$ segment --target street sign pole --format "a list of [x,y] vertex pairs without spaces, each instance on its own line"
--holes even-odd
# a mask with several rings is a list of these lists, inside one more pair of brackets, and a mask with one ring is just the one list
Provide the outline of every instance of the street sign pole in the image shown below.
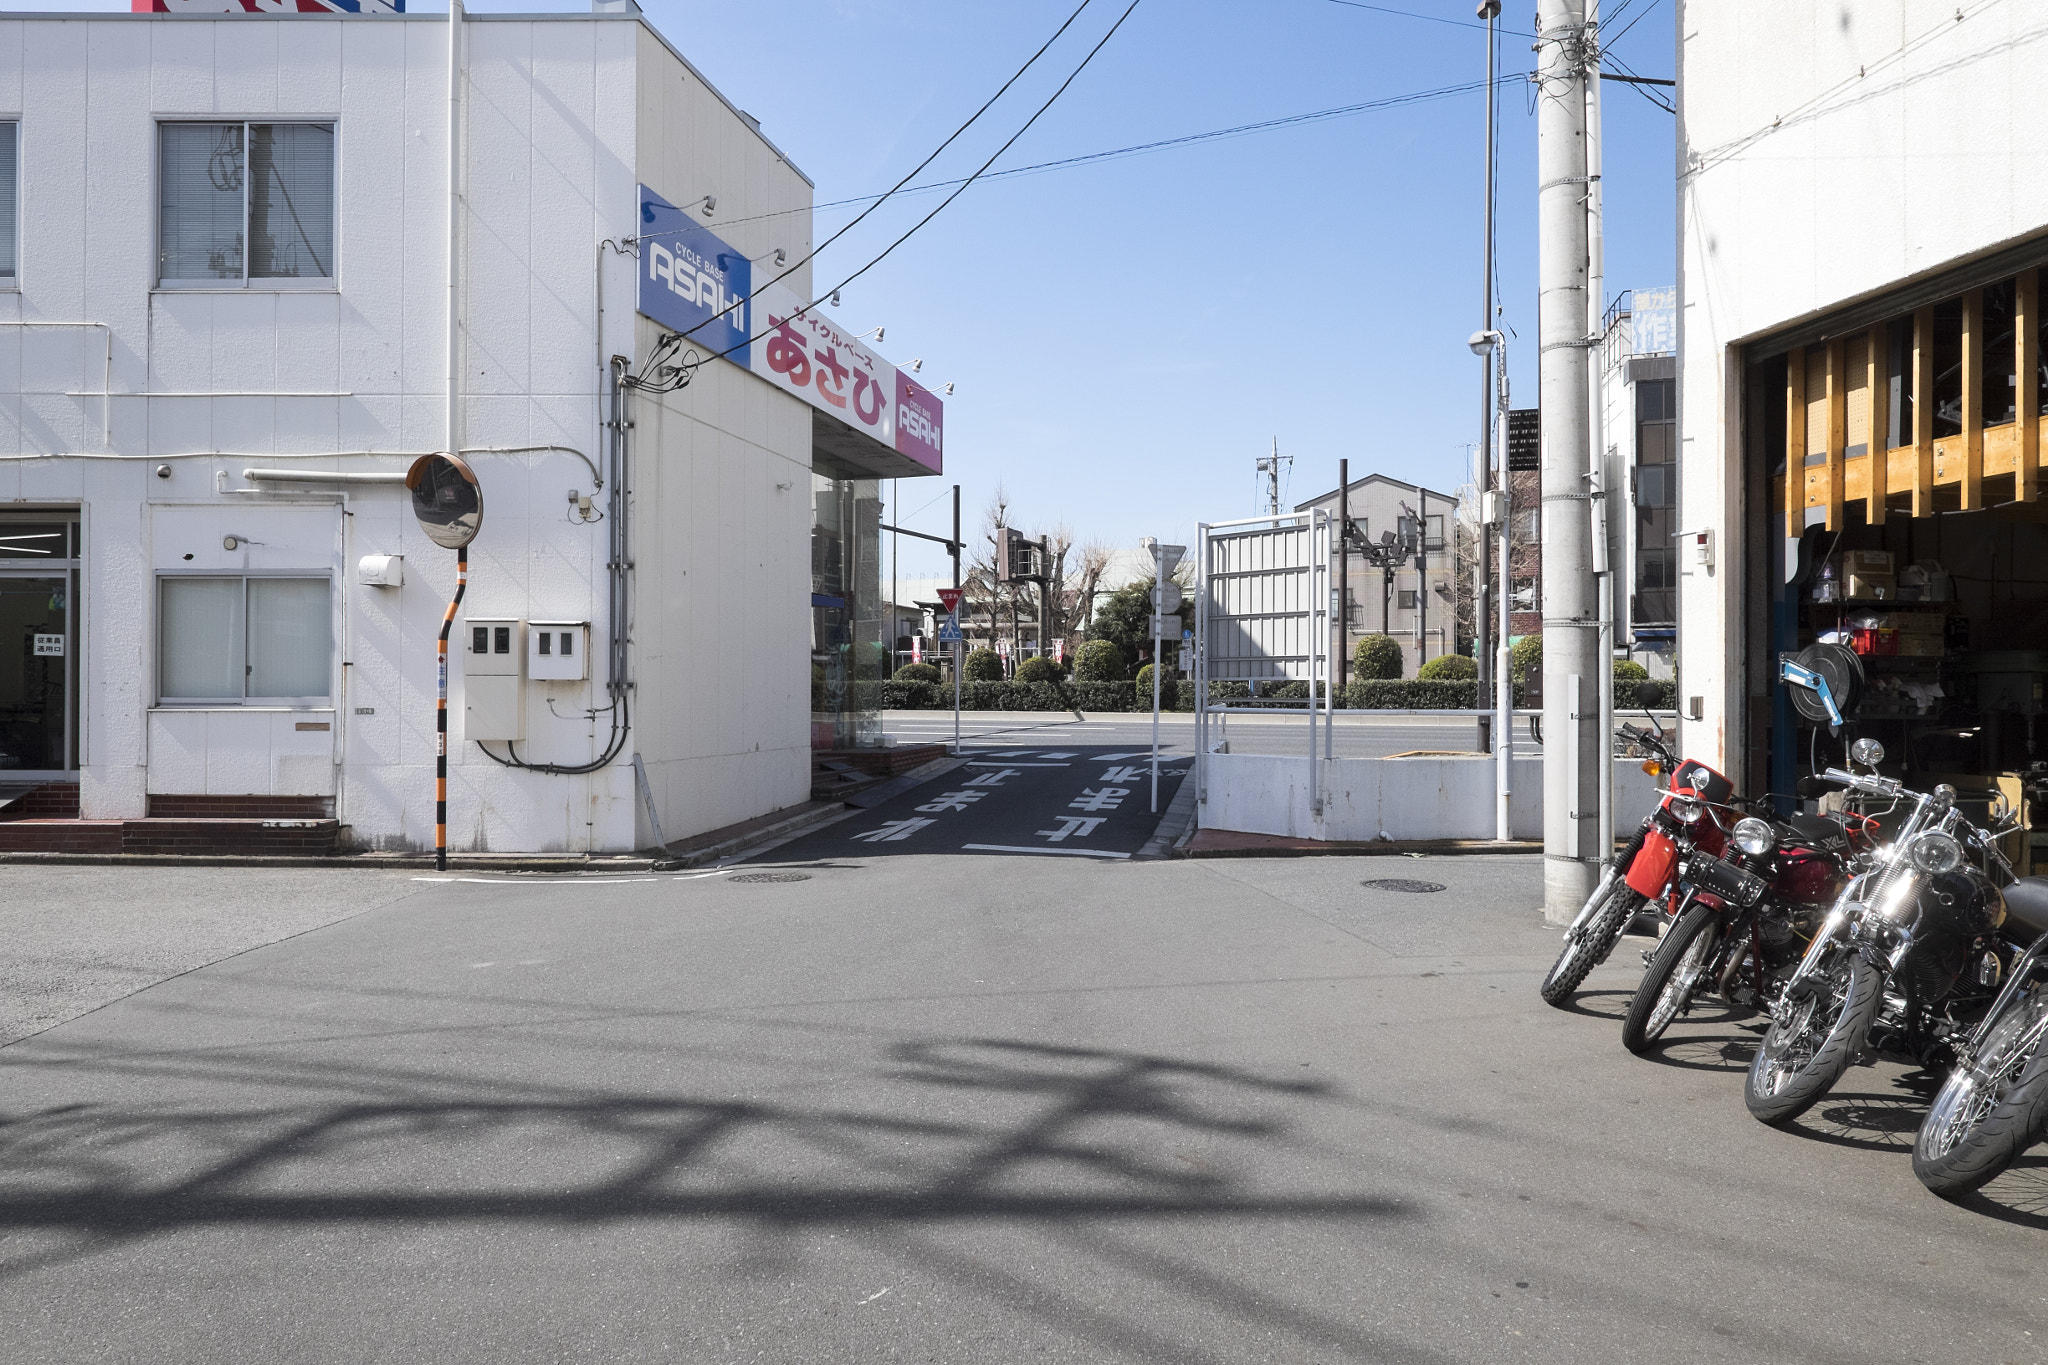
[[1153,640],[1152,663],[1154,678],[1151,772],[1151,812],[1158,813],[1159,740],[1163,669],[1163,640],[1165,618],[1178,612],[1182,604],[1182,594],[1178,584],[1169,581],[1169,577],[1186,553],[1186,547],[1161,544],[1151,537],[1145,537],[1140,546],[1153,556],[1155,563],[1155,581],[1151,594],[1152,636]]
[[949,615],[939,628],[938,638],[941,643],[951,643],[955,677],[953,754],[959,754],[961,745],[960,724],[962,677],[964,670],[964,635],[960,627],[959,608],[962,596],[961,589],[956,585],[952,588],[939,590],[939,596]]

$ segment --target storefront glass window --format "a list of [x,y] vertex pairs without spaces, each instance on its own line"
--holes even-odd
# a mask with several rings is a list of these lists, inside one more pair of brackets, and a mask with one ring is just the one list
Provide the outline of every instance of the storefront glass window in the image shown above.
[[840,479],[813,474],[811,711],[813,749],[839,749],[878,746],[882,740],[878,684],[889,675],[880,585],[880,481],[873,479]]

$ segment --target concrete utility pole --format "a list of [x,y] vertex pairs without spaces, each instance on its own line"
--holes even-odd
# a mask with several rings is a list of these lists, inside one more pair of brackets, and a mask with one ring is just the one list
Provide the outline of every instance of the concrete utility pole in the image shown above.
[[[1493,504],[1487,496],[1494,489],[1493,410],[1493,345],[1474,348],[1482,362],[1481,444],[1478,477],[1482,492],[1478,534],[1478,560],[1473,602],[1475,631],[1474,656],[1477,667],[1476,701],[1490,696],[1493,671],[1490,600],[1492,572],[1492,543],[1484,510]],[[1483,166],[1482,317],[1481,336],[1490,339],[1495,330],[1493,284],[1495,238],[1496,30],[1501,0],[1482,0],[1474,12],[1486,22],[1487,61],[1485,140]],[[1508,736],[1495,737],[1495,743],[1505,742]]]
[[1569,923],[1595,885],[1601,852],[1597,847],[1597,777],[1605,745],[1598,733],[1599,637],[1592,569],[1589,471],[1590,385],[1587,105],[1585,87],[1593,40],[1584,0],[1538,0],[1539,383],[1542,418],[1542,577],[1544,734],[1545,918],[1553,924]]

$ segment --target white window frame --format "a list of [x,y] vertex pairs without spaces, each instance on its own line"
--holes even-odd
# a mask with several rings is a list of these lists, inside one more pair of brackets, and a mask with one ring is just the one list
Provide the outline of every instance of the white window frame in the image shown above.
[[[156,290],[171,292],[334,292],[338,290],[341,246],[341,122],[338,117],[321,115],[288,116],[267,114],[238,117],[229,113],[204,116],[166,117],[155,119],[152,176],[153,243],[157,260],[152,271]],[[293,125],[327,125],[335,141],[330,190],[333,207],[333,257],[328,276],[320,278],[250,277],[249,272],[250,244],[248,226],[249,202],[246,175],[250,128],[259,125]],[[242,276],[240,280],[216,278],[180,279],[163,277],[163,182],[164,172],[163,127],[174,125],[219,125],[239,123],[242,127],[245,177],[242,214]]]
[[[160,571],[155,575],[158,587],[152,607],[156,634],[152,691],[158,708],[213,709],[228,707],[259,707],[304,709],[330,709],[335,694],[334,661],[338,640],[334,618],[335,576],[331,570],[269,570],[257,572],[228,572],[209,570]],[[247,584],[253,580],[280,579],[324,581],[328,588],[329,632],[329,683],[327,692],[318,696],[292,697],[249,696],[208,698],[188,697],[166,697],[163,693],[164,650],[162,645],[163,583],[205,579],[239,580],[243,586],[243,653],[245,689],[248,675],[247,642],[249,615],[247,608]]]

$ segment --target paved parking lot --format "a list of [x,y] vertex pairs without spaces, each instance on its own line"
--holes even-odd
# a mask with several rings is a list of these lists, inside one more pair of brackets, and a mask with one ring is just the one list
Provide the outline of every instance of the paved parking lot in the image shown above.
[[[1764,1130],[1739,1102],[1753,1023],[1702,1013],[1647,1061],[1620,1049],[1618,1014],[1640,965],[1625,945],[1569,1014],[1542,1006],[1534,987],[1557,942],[1535,917],[1541,862],[1533,857],[1168,861],[881,852],[863,844],[829,860],[778,853],[719,872],[603,878],[315,873],[291,893],[346,917],[164,980],[0,1051],[0,1361],[994,1361],[2039,1361],[2047,1309],[2048,1161],[2035,1154],[1969,1209],[1936,1202],[1914,1182],[1905,1153],[1919,1101],[1899,1067],[1864,1067],[1795,1131]],[[152,911],[165,870],[38,869],[45,915],[91,906],[109,932]],[[277,886],[214,869],[213,893],[297,913]]]

